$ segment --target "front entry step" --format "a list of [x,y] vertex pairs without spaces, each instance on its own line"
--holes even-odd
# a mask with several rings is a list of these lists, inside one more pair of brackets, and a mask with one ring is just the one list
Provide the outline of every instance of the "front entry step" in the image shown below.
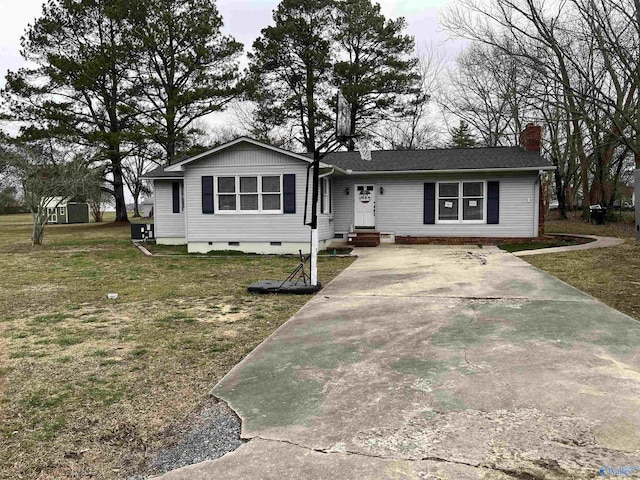
[[377,247],[380,243],[380,232],[370,231],[355,231],[357,232],[348,233],[348,244],[352,246],[359,247]]

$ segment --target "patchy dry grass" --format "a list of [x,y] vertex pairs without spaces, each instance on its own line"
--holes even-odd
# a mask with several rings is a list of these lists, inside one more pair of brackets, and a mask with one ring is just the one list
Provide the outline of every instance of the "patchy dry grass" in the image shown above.
[[635,318],[640,320],[640,252],[640,246],[636,244],[633,218],[627,214],[622,221],[603,225],[592,225],[578,218],[563,220],[554,219],[546,223],[546,232],[588,234],[617,237],[625,239],[625,243],[616,247],[526,257],[522,258],[537,267],[544,270],[609,305]]
[[[29,243],[29,216],[0,217],[0,471],[0,478],[55,479],[80,478],[123,478],[139,470],[149,453],[169,439],[163,437],[169,426],[197,408],[211,386],[251,350],[309,300],[310,296],[256,296],[246,292],[247,284],[265,278],[284,278],[297,264],[296,258],[267,258],[243,256],[225,258],[145,257],[129,243],[129,227],[100,224],[46,227],[44,247],[32,248]],[[326,283],[349,264],[352,259],[328,258],[319,261],[320,276]],[[106,299],[111,292],[119,294],[117,300]]]

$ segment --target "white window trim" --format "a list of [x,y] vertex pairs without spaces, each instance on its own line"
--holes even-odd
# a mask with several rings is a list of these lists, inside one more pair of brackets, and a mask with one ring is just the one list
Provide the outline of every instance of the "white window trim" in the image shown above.
[[[215,213],[225,215],[246,215],[244,214],[276,215],[283,214],[283,174],[242,174],[240,175],[220,175],[214,176],[214,209]],[[276,194],[276,192],[262,192],[262,177],[279,177],[280,183],[280,210],[262,210],[263,194]],[[257,178],[258,193],[246,193],[243,195],[258,195],[258,210],[240,210],[240,198],[243,194],[240,193],[240,177],[253,177]],[[236,210],[221,210],[219,203],[219,195],[233,195],[230,193],[223,193],[219,194],[218,189],[218,178],[229,178],[231,177],[235,178],[235,191],[233,194],[236,198]]]
[[[436,224],[486,224],[487,220],[487,180],[478,180],[470,179],[457,181],[453,180],[444,180],[436,182],[436,197],[435,204],[436,208],[435,217]],[[465,197],[463,195],[463,183],[483,183],[483,220],[463,220],[463,201]],[[440,204],[439,187],[442,183],[447,184],[458,183],[458,220],[439,220]],[[453,197],[444,197],[448,199]]]

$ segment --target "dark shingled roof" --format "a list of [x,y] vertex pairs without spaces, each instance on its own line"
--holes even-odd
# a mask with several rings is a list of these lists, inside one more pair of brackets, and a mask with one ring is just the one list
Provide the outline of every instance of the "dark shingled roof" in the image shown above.
[[[520,147],[489,147],[483,148],[436,149],[399,151],[389,150],[378,150],[372,151],[372,162],[362,160],[359,152],[333,152],[322,158],[322,162],[342,169],[357,172],[427,171],[513,169],[549,169],[553,166],[545,159],[535,152],[528,152]],[[161,178],[182,177],[184,172],[166,172],[162,166],[144,175],[143,178]],[[305,154],[311,158],[314,154]]]
[[153,170],[143,175],[142,178],[164,178],[162,177],[170,178],[183,177],[183,172],[180,171],[176,172],[165,172],[165,166],[159,166]]
[[322,161],[342,169],[356,172],[409,171],[491,169],[551,168],[551,164],[536,152],[528,152],[519,147],[494,147],[492,148],[474,148],[440,149],[401,151],[372,151],[372,158],[370,162],[361,159],[359,152],[334,152],[323,157]]

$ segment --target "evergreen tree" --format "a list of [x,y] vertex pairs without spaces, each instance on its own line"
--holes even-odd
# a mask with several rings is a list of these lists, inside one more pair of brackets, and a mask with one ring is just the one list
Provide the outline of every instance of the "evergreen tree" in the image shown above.
[[43,8],[42,16],[28,28],[22,39],[22,52],[30,66],[8,74],[4,94],[11,111],[11,117],[24,123],[21,134],[23,139],[53,138],[99,148],[98,160],[108,161],[108,189],[115,201],[116,221],[127,221],[122,172],[122,161],[126,154],[123,150],[127,132],[131,124],[131,115],[124,110],[124,103],[134,94],[129,78],[130,66],[137,62],[129,41],[130,25],[127,20],[131,14],[132,5],[126,0],[51,0]]
[[[416,69],[418,59],[414,56],[414,39],[402,33],[406,27],[406,21],[402,18],[387,20],[381,13],[379,4],[374,4],[369,0],[338,0],[336,4],[335,29],[335,38],[340,58],[333,66],[334,80],[336,87],[341,89],[351,108],[351,132],[367,130],[378,121],[396,116],[403,117],[406,103],[402,101],[404,95],[419,93],[419,76]],[[349,150],[353,150],[354,146],[352,141],[349,146]]]
[[332,125],[332,117],[321,98],[328,100],[327,82],[331,66],[330,60],[331,0],[283,0],[273,13],[274,25],[263,29],[260,37],[253,43],[253,52],[249,54],[250,64],[250,98],[256,102],[256,123],[275,126],[290,125],[294,129],[298,140],[307,152],[314,151],[318,143],[317,135],[328,131]]
[[464,120],[460,120],[459,126],[450,130],[451,137],[451,141],[450,146],[454,148],[472,148],[476,146],[476,141],[474,137],[470,132],[469,126]]
[[240,95],[238,65],[242,45],[229,36],[221,34],[223,23],[213,0],[139,0],[142,6],[136,17],[134,32],[134,46],[141,54],[137,64],[137,76],[136,83],[141,97],[133,108],[140,114],[139,121],[143,128],[143,136],[155,142],[163,148],[169,163],[180,150],[188,146],[188,139],[198,130],[193,122],[211,113],[223,110],[228,103]]

